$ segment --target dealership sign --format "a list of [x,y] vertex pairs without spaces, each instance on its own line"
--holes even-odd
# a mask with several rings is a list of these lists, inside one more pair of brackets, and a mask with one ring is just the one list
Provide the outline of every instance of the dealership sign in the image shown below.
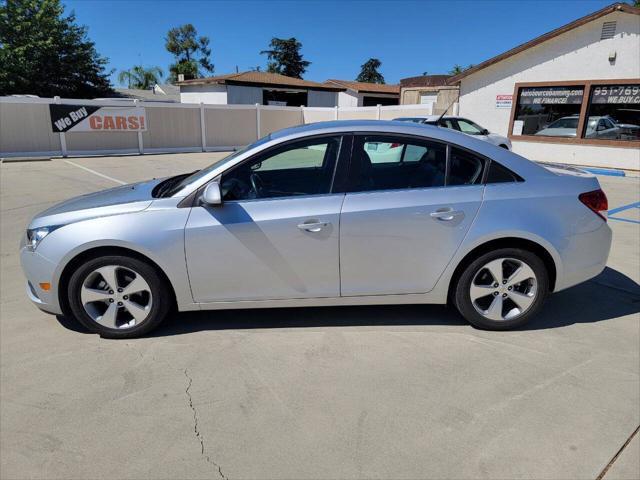
[[496,95],[496,108],[506,108],[511,109],[512,105],[512,98],[513,96],[509,94],[510,95]]
[[604,85],[594,87],[592,94],[592,103],[597,104],[640,104],[640,85]]
[[538,105],[561,104],[581,104],[584,92],[583,88],[565,87],[547,87],[537,88],[521,88],[519,100],[520,105]]
[[53,132],[131,132],[146,131],[147,122],[145,108],[141,107],[106,107],[83,105],[49,104],[52,128]]

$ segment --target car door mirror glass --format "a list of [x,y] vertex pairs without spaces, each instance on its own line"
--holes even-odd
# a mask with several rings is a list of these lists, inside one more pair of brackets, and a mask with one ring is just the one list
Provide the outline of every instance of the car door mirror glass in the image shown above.
[[203,202],[208,205],[213,206],[222,205],[222,196],[219,182],[212,182],[205,187],[202,198]]

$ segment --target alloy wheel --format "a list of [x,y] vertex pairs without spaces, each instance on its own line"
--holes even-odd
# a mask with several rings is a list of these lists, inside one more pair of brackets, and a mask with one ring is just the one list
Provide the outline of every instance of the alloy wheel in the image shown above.
[[523,261],[513,258],[498,258],[487,263],[477,271],[470,285],[470,294],[471,302],[477,312],[486,318],[495,321],[502,321],[513,320],[524,314],[533,304],[537,297],[538,291],[538,281],[533,269]]
[[86,313],[97,323],[107,328],[122,329],[130,328],[140,324],[147,318],[151,310],[153,299],[150,286],[142,276],[130,268],[116,265],[107,265],[96,269],[87,276],[82,284],[80,295],[82,305]]

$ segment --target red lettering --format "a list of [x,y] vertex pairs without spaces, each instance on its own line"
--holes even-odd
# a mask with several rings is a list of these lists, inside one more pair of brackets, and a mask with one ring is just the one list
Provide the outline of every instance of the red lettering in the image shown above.
[[97,130],[102,129],[100,119],[101,121],[101,117],[95,116],[91,116],[89,119],[90,128],[93,130]]
[[115,121],[116,129],[119,130],[127,130],[126,118],[122,116],[117,116],[115,117]]
[[129,116],[128,119],[128,128],[132,130],[137,130],[141,127],[139,127],[138,118],[135,116]]
[[104,118],[103,116],[103,129],[108,130],[113,130],[115,129],[115,125],[113,117],[109,116],[105,116]]

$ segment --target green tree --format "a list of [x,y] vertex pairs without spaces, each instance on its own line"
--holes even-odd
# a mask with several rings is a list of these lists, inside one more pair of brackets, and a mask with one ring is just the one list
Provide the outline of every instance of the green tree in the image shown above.
[[311,62],[304,60],[301,52],[302,44],[296,38],[282,39],[273,37],[269,45],[270,49],[261,51],[260,54],[266,54],[268,58],[267,72],[276,73],[295,78],[301,78],[306,71]]
[[381,65],[381,61],[375,58],[371,58],[361,65],[361,70],[358,76],[355,81],[369,83],[386,84],[383,76],[378,70]]
[[162,68],[156,66],[147,68],[146,68],[141,65],[137,65],[128,70],[121,71],[118,76],[118,81],[122,84],[127,84],[128,88],[141,89],[145,90],[150,88],[161,81],[163,74]]
[[473,68],[473,64],[468,65],[467,67],[463,67],[458,64],[455,64],[449,72],[450,75],[457,75],[471,68]]
[[113,94],[108,76],[112,72],[104,72],[108,60],[97,53],[94,43],[87,38],[87,27],[75,24],[76,19],[73,11],[65,17],[64,9],[59,0],[0,0],[0,95],[17,94],[32,94],[44,97],[94,98]]
[[175,63],[171,64],[169,68],[170,74],[169,81],[173,83],[177,80],[179,74],[183,74],[185,79],[200,78],[204,72],[213,73],[214,67],[210,60],[211,50],[209,47],[210,39],[205,36],[198,36],[195,27],[191,24],[186,24],[170,29],[165,40],[165,48],[175,57]]

